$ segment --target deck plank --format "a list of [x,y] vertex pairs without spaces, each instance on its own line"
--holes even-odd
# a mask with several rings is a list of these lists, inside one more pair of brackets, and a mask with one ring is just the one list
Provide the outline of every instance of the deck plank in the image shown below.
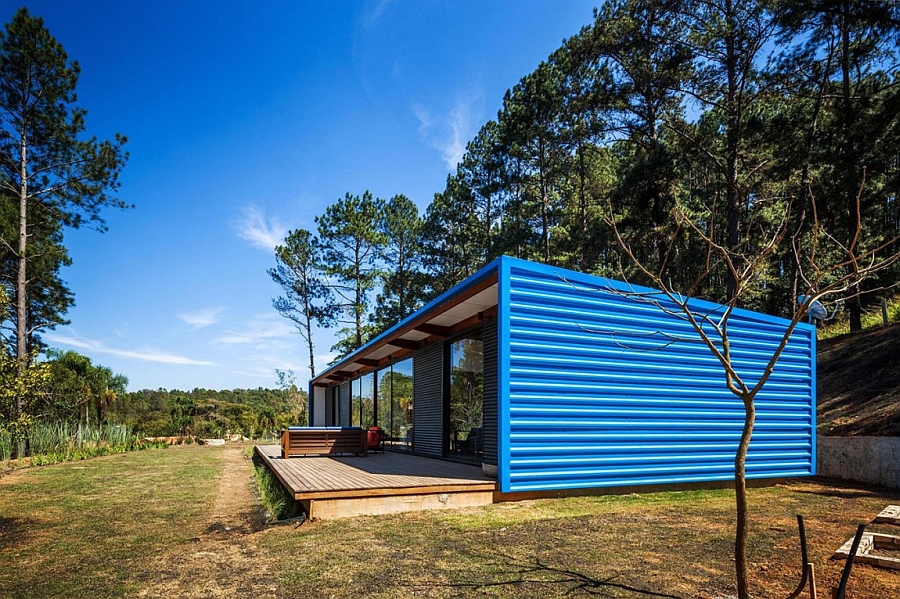
[[321,456],[294,457],[287,459],[281,458],[279,445],[262,445],[256,447],[257,452],[297,500],[317,498],[366,497],[432,493],[439,493],[475,491],[495,491],[496,481],[483,475],[479,467],[395,452],[372,454],[366,457],[356,456],[337,457]]

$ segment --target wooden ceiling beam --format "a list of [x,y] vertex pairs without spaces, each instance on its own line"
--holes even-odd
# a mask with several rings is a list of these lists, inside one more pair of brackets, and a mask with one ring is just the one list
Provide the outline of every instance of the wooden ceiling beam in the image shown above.
[[388,345],[392,345],[401,349],[416,350],[422,346],[420,341],[416,341],[403,339],[393,339],[387,342]]
[[435,335],[433,336],[445,337],[451,334],[452,327],[444,326],[426,323],[422,323],[415,326],[414,330],[428,334],[430,336]]

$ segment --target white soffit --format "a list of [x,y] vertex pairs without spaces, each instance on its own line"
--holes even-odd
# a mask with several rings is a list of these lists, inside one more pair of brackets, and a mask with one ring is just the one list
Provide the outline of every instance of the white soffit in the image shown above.
[[395,347],[388,344],[377,349],[366,355],[366,357],[370,359],[380,359],[393,353],[398,350]]
[[[491,286],[457,304],[451,308],[438,314],[433,318],[427,321],[428,324],[450,327],[459,323],[483,311],[496,306],[498,302],[498,287],[496,283]],[[383,345],[364,353],[356,359],[379,360],[397,351],[397,347],[388,341]],[[430,336],[425,332],[411,329],[394,338],[415,342],[420,341]],[[351,374],[365,367],[361,364],[351,360],[340,369]],[[327,376],[323,378],[331,378]]]
[[480,292],[467,300],[463,303],[470,303],[480,305],[484,308],[496,306],[498,302],[498,285],[496,282],[494,285]]
[[467,299],[461,302],[455,306],[429,320],[427,323],[442,326],[452,326],[489,308],[496,306],[498,302],[498,286],[495,284],[490,287]]
[[428,334],[420,331],[412,330],[407,332],[399,338],[402,339],[414,341],[419,341],[428,337]]

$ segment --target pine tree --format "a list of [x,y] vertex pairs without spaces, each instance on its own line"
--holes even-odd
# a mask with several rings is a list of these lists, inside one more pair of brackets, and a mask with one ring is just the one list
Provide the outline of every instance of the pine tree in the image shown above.
[[306,343],[309,354],[309,365],[311,378],[315,378],[315,360],[312,330],[313,324],[326,328],[332,325],[336,314],[332,290],[327,286],[321,261],[321,252],[317,239],[308,231],[300,229],[289,232],[283,243],[275,248],[276,266],[267,272],[282,289],[284,294],[272,300],[273,306],[281,315],[294,323],[297,330]]
[[383,242],[379,254],[383,267],[381,271],[381,291],[377,298],[375,311],[371,316],[371,320],[377,330],[382,331],[392,326],[413,312],[421,305],[425,291],[425,283],[422,265],[421,233],[423,224],[416,205],[404,195],[396,195],[383,204],[379,228],[383,236]]
[[378,256],[385,242],[385,235],[378,227],[383,209],[383,202],[375,199],[367,190],[362,196],[348,194],[327,208],[324,214],[315,219],[321,246],[324,271],[329,280],[329,286],[335,294],[340,315],[338,321],[348,326],[340,331],[346,335],[332,348],[344,355],[362,346],[372,333],[372,328],[366,324],[372,293],[379,279]]
[[[15,214],[17,225],[14,236],[8,230],[2,230],[3,265],[15,262],[15,273],[3,273],[13,279],[14,329],[11,337],[20,375],[28,368],[32,348],[38,341],[37,332],[64,322],[62,315],[71,303],[71,295],[55,275],[64,259],[46,260],[42,255],[47,249],[59,256],[65,256],[57,237],[64,227],[76,228],[86,223],[102,231],[105,225],[99,211],[105,207],[127,207],[112,194],[118,189],[118,176],[127,158],[122,148],[126,138],[117,134],[112,142],[83,137],[85,111],[77,106],[75,89],[80,72],[78,64],[69,60],[63,48],[44,27],[42,19],[32,16],[22,7],[0,35],[0,200],[4,205],[3,214]],[[39,310],[35,309],[35,294],[48,301]],[[16,409],[19,414],[23,407],[19,400]]]

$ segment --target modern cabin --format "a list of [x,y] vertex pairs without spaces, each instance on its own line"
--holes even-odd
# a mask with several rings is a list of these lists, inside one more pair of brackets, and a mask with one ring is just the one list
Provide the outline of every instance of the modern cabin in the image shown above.
[[[568,270],[502,256],[310,381],[310,424],[314,426],[381,426],[389,450],[480,465],[495,478],[500,493],[544,493],[590,489],[728,481],[734,478],[734,457],[745,416],[742,402],[727,389],[723,368],[670,301],[659,292]],[[756,398],[757,419],[747,461],[748,479],[772,479],[815,474],[815,327],[802,323],[796,327],[770,379]],[[758,380],[789,324],[783,319],[736,308],[727,322],[734,364],[746,381]],[[690,299],[690,308],[715,320],[726,308],[709,302]]]

